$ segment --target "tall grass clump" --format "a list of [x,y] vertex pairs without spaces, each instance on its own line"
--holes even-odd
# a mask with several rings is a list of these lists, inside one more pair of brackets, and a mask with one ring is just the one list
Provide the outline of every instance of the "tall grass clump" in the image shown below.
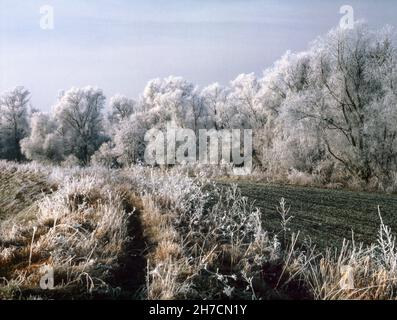
[[359,300],[382,300],[391,299],[393,300],[397,298],[397,272],[396,265],[397,261],[396,240],[389,227],[385,225],[382,218],[379,209],[380,224],[377,242],[370,245],[356,244],[354,238],[350,241],[345,240],[341,248],[329,248],[323,253],[306,252],[295,250],[292,258],[286,265],[291,278],[299,278],[310,290],[315,300],[346,300],[350,299]]
[[[18,283],[19,292],[30,294],[44,295],[48,294],[71,298],[77,298],[81,295],[88,296],[94,292],[103,290],[110,292],[112,288],[108,282],[113,269],[117,267],[117,261],[129,236],[127,230],[129,215],[134,212],[127,212],[123,204],[123,194],[119,192],[111,174],[103,170],[82,170],[75,174],[64,174],[63,181],[54,192],[36,203],[36,208],[29,217],[22,217],[14,216],[1,222],[0,263],[1,276],[8,280],[2,285],[9,287],[11,283]],[[55,287],[50,293],[40,290],[39,284],[44,270],[50,268],[54,271]]]
[[269,294],[268,289],[260,286],[263,263],[279,260],[280,243],[277,238],[270,235],[263,229],[261,212],[242,196],[236,186],[229,188],[222,188],[203,178],[192,178],[187,172],[176,169],[161,171],[139,167],[129,168],[126,174],[141,193],[144,199],[143,219],[146,231],[155,248],[149,258],[147,286],[147,294],[149,298],[171,299],[188,298],[223,298],[242,297],[247,298],[258,297],[256,292],[262,290],[264,294]]
[[184,170],[154,170],[138,167],[130,169],[127,175],[135,181],[135,185],[145,198],[144,202],[145,212],[143,216],[149,238],[153,240],[153,249],[149,259],[146,287],[148,298],[173,299],[185,298],[218,299],[238,298],[251,299],[384,299],[395,298],[396,273],[396,259],[395,240],[390,229],[381,220],[377,243],[367,246],[346,240],[341,248],[329,248],[323,251],[318,250],[309,239],[301,239],[299,234],[291,234],[289,224],[294,212],[285,199],[281,199],[278,209],[280,216],[280,232],[271,234],[263,228],[263,215],[247,198],[243,197],[236,186],[223,188],[201,177],[194,177]]

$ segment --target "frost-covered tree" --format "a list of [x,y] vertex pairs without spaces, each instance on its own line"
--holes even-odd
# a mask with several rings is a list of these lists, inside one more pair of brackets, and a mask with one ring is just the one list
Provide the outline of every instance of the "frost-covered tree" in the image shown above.
[[103,115],[102,111],[104,107],[105,97],[101,89],[90,87],[83,88],[73,88],[66,92],[59,100],[55,108],[55,117],[58,123],[57,134],[62,137],[66,155],[71,154],[78,158],[80,162],[84,165],[88,164],[91,156],[100,146],[106,139],[103,128]]
[[266,165],[272,172],[293,169],[309,172],[311,173],[322,158],[324,151],[321,144],[321,138],[317,129],[317,124],[314,124],[310,121],[304,121],[295,117],[295,110],[300,111],[304,109],[307,102],[299,99],[304,91],[304,97],[311,84],[309,82],[311,53],[305,52],[295,54],[288,51],[282,58],[275,63],[273,67],[265,71],[262,80],[261,78],[262,86],[260,97],[263,101],[266,120],[263,143],[264,161]]
[[118,162],[124,165],[131,165],[131,164],[144,161],[144,155],[146,146],[145,135],[150,129],[163,125],[160,114],[154,109],[148,112],[142,112],[134,114],[128,119],[124,120],[120,125],[114,136],[114,144],[115,142],[114,152],[117,156]]
[[226,114],[227,120],[223,122],[225,123],[227,129],[236,128],[248,128],[253,130],[253,159],[256,165],[263,166],[264,156],[264,149],[267,144],[266,126],[268,121],[267,112],[265,101],[262,97],[262,81],[255,76],[252,72],[251,74],[242,74],[230,83],[230,94],[228,98],[228,106]]
[[121,95],[116,95],[110,99],[110,113],[108,117],[111,124],[116,124],[123,120],[127,119],[130,116],[136,111],[137,106],[137,102],[134,100]]
[[397,129],[393,124],[395,117],[394,105],[396,94],[395,84],[396,74],[396,62],[397,58],[392,33],[383,31],[372,32],[364,25],[358,23],[353,30],[345,29],[334,29],[326,36],[318,39],[305,55],[304,60],[305,70],[301,90],[290,90],[287,95],[285,101],[286,112],[294,116],[294,121],[304,121],[317,130],[316,134],[320,135],[325,146],[327,153],[334,159],[343,165],[349,173],[366,181],[379,174],[388,176],[391,169],[395,169],[397,151],[395,144]]
[[228,103],[229,95],[229,91],[227,87],[222,86],[218,83],[214,83],[206,87],[202,90],[201,94],[203,101],[206,106],[207,114],[208,117],[207,122],[207,126],[213,127],[217,130],[220,130],[226,127],[228,122],[230,122],[228,118],[231,114]]
[[0,137],[1,155],[4,159],[22,161],[22,155],[20,147],[20,141],[29,134],[28,117],[28,106],[30,98],[30,92],[23,87],[17,87],[11,91],[4,93],[0,98]]
[[[144,138],[147,131],[154,128],[164,130],[170,122],[179,127],[192,129],[197,132],[200,128],[221,129],[249,128],[253,130],[254,162],[270,172],[298,170],[309,174],[316,173],[325,168],[330,172],[336,167],[343,176],[360,178],[364,181],[376,180],[385,185],[389,184],[397,169],[397,56],[395,38],[391,29],[372,32],[364,24],[357,24],[354,29],[336,29],[312,43],[307,51],[299,53],[288,52],[260,77],[253,74],[241,74],[226,87],[215,83],[202,89],[185,79],[173,76],[163,79],[154,79],[148,83],[138,102],[120,95],[113,97],[110,102],[111,112],[108,117],[106,130],[111,139],[110,143],[104,144],[96,154],[92,161],[110,166],[126,165],[143,160],[146,145]],[[60,162],[68,157],[86,165],[94,153],[106,139],[102,113],[105,98],[101,90],[89,87],[80,89],[73,89],[61,94],[54,116],[36,115],[31,120],[32,134],[22,141],[22,150],[28,159],[46,159]],[[21,105],[16,97],[1,105]],[[21,120],[16,127],[29,128]],[[26,109],[28,95],[21,100]],[[8,137],[1,129],[2,142]],[[2,128],[4,123],[11,124],[10,120],[2,120]]]
[[203,100],[197,87],[182,78],[173,76],[163,79],[156,79],[149,81],[143,92],[141,106],[138,112],[134,113],[129,117],[120,122],[114,134],[114,150],[112,150],[118,157],[119,164],[129,165],[143,160],[146,144],[144,138],[147,131],[154,128],[161,129],[165,129],[168,123],[172,122],[183,128],[189,128],[197,130],[205,126],[206,116],[206,109]]
[[198,135],[199,130],[209,126],[208,125],[208,110],[204,100],[198,88],[199,87],[195,87],[188,101],[188,107],[189,109],[187,113],[187,117],[185,126],[186,126],[194,130]]
[[254,73],[249,74],[242,74],[230,83],[231,87],[230,102],[233,106],[236,113],[239,117],[235,117],[234,123],[231,123],[232,126],[248,127],[252,128],[261,127],[265,124],[266,120],[264,114],[263,101],[260,97],[259,94],[261,90],[261,85]]
[[43,113],[34,113],[30,120],[30,124],[31,130],[30,135],[21,141],[21,150],[27,159],[42,162],[58,163],[63,160],[64,151],[62,137],[56,133],[57,125],[50,115]]
[[192,96],[193,98],[196,86],[180,77],[171,76],[164,79],[155,79],[149,82],[145,88],[143,95],[143,103],[146,109],[155,112],[161,113],[162,121],[175,121],[180,127],[190,126],[194,123],[192,108]]

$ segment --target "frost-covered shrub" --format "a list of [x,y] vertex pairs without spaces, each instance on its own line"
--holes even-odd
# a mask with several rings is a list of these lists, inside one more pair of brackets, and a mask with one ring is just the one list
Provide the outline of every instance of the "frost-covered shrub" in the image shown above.
[[115,168],[119,167],[119,164],[117,160],[119,156],[117,152],[115,150],[111,142],[108,143],[104,143],[94,155],[92,156],[91,161],[92,165],[103,166],[109,168]]
[[81,164],[80,160],[75,156],[73,155],[68,155],[65,160],[61,162],[61,166],[67,168],[72,168],[76,166],[80,166]]
[[63,160],[64,154],[64,148],[61,137],[55,132],[56,128],[56,122],[49,115],[41,113],[36,113],[32,115],[30,122],[31,130],[30,136],[21,141],[21,149],[26,158],[30,160],[39,161],[45,163],[58,163]]
[[[276,237],[272,237],[263,229],[261,213],[246,198],[242,197],[236,186],[223,189],[202,178],[190,177],[182,169],[162,170],[154,170],[139,166],[133,166],[125,172],[133,184],[145,197],[150,199],[147,211],[144,215],[150,229],[152,237],[162,239],[161,233],[173,240],[166,245],[172,248],[177,244],[179,252],[183,252],[183,257],[189,257],[187,261],[181,258],[180,262],[184,267],[178,268],[174,259],[164,261],[164,251],[171,255],[175,254],[175,250],[158,249],[153,261],[163,261],[158,265],[153,265],[154,270],[151,272],[149,292],[158,298],[154,293],[162,283],[162,279],[173,278],[184,293],[174,287],[173,292],[179,296],[190,297],[213,298],[233,283],[237,286],[234,295],[252,297],[250,280],[260,278],[261,267],[266,263],[272,263],[280,260],[280,244]],[[170,274],[171,270],[165,268],[167,264],[174,267],[182,273]],[[241,287],[242,282],[250,288],[247,292],[245,286]],[[226,284],[225,279],[229,279]]]

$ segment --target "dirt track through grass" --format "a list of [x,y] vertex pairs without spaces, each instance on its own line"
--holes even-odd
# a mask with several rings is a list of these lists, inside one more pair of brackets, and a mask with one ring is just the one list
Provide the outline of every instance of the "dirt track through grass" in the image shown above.
[[[249,182],[237,182],[243,195],[254,201],[256,206],[260,208],[263,214],[265,226],[272,231],[280,231],[280,217],[276,210],[279,201],[283,196],[291,208],[290,212],[294,217],[291,224],[291,231],[301,231],[302,236],[310,237],[317,246],[321,248],[342,244],[343,238],[351,239],[353,229],[356,242],[369,243],[375,241],[379,227],[378,205],[380,205],[383,221],[391,227],[393,232],[397,234],[397,196],[384,194],[322,189],[305,187],[285,186],[280,186]],[[228,185],[223,182],[221,184]]]

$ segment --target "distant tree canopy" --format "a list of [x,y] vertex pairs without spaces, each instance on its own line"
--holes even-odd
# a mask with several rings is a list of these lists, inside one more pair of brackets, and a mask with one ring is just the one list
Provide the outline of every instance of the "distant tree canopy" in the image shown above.
[[102,143],[108,139],[104,129],[104,120],[103,111],[105,103],[105,97],[100,89],[89,87],[83,88],[73,88],[65,92],[60,96],[58,101],[55,106],[53,114],[49,115],[38,113],[33,114],[31,118],[31,134],[21,142],[22,150],[28,159],[42,161],[59,162],[67,159],[68,157],[73,156],[80,164],[85,165],[89,164],[91,156],[98,150]]
[[347,174],[366,181],[375,177],[387,183],[397,171],[397,59],[395,37],[392,29],[386,28],[380,31],[369,30],[364,24],[357,24],[354,29],[335,29],[312,43],[307,51],[295,54],[288,52],[259,78],[252,74],[241,74],[226,87],[217,83],[201,88],[179,77],[151,80],[137,100],[118,95],[110,99],[110,111],[104,117],[105,97],[100,89],[89,87],[79,89],[73,88],[62,95],[51,114],[28,113],[29,92],[20,87],[0,98],[2,113],[0,127],[1,154],[3,158],[21,160],[23,155],[28,159],[58,163],[72,157],[82,165],[88,164],[91,160],[108,165],[128,165],[143,159],[145,148],[144,135],[151,128],[163,128],[170,120],[182,127],[197,131],[203,128],[212,129],[252,128],[254,135],[254,157],[256,165],[264,171],[273,172],[292,169],[310,173],[338,168]]

